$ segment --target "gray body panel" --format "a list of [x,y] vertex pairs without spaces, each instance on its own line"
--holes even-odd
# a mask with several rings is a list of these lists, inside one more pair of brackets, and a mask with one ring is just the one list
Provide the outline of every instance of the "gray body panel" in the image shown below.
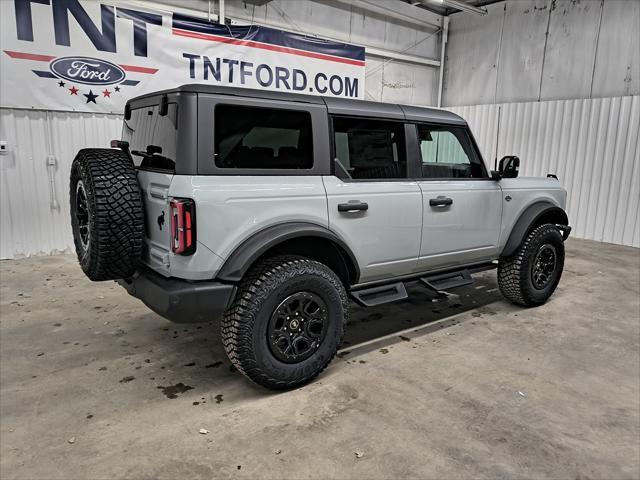
[[[236,253],[240,245],[266,245],[269,241],[251,242],[254,236],[277,231],[279,225],[295,223],[316,226],[310,229],[326,231],[344,244],[357,264],[359,285],[461,266],[477,264],[498,259],[519,219],[535,202],[543,202],[555,208],[565,209],[566,193],[557,180],[544,178],[489,179],[467,178],[436,180],[421,178],[414,123],[442,124],[468,128],[462,118],[444,110],[342,99],[203,85],[187,85],[175,89],[131,99],[130,106],[152,105],[165,95],[179,104],[178,160],[175,175],[140,170],[139,177],[146,209],[147,246],[143,262],[162,276],[193,280],[209,280],[217,278],[221,271],[227,281],[237,281],[239,273],[245,270],[232,263],[241,258],[256,259],[257,252]],[[282,170],[217,168],[214,161],[214,111],[217,104],[280,108],[308,112],[312,118],[314,162],[311,169]],[[353,180],[336,176],[334,172],[331,115],[369,118],[405,122],[408,178],[392,179]],[[197,206],[197,250],[190,256],[174,255],[168,249],[168,233],[159,229],[157,218],[164,211],[167,216],[171,197],[192,198]],[[338,204],[358,201],[368,203],[367,211],[351,212],[339,211]],[[430,198],[445,196],[454,200],[450,206],[431,207]]]

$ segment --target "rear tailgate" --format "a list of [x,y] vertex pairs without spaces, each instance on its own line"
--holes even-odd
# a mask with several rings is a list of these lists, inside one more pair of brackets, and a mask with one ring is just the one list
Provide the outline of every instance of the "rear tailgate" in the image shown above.
[[170,276],[170,224],[169,199],[168,194],[173,174],[140,169],[138,173],[138,180],[142,192],[145,217],[145,247],[143,255],[143,263],[166,276]]

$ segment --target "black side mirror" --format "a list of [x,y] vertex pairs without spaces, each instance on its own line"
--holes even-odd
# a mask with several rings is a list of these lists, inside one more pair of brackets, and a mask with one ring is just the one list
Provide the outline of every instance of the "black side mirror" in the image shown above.
[[500,160],[498,172],[502,178],[515,178],[518,176],[520,161],[519,157],[515,156],[505,156]]
[[131,114],[132,114],[130,105],[128,103],[125,105],[125,109],[124,114],[125,120],[130,120],[131,118]]
[[161,154],[162,153],[162,149],[160,146],[154,145],[148,145],[146,148],[146,154],[150,156],[157,154]]

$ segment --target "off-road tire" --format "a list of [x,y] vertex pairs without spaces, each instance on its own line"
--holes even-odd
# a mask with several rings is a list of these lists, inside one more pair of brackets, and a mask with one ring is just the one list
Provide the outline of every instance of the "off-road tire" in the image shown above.
[[[70,208],[72,229],[77,256],[83,271],[93,281],[113,280],[130,277],[136,270],[142,254],[144,235],[144,222],[142,198],[135,168],[129,156],[120,150],[110,149],[84,149],[79,151],[72,165],[70,179]],[[88,210],[88,228],[84,220],[78,218],[79,204],[85,204]],[[82,194],[87,201],[81,200]],[[85,192],[79,193],[79,188]],[[84,233],[79,232],[82,227]]]
[[[324,264],[305,258],[293,256],[277,256],[262,261],[250,270],[241,283],[233,303],[225,312],[221,327],[223,344],[230,360],[237,369],[255,383],[271,389],[287,389],[302,385],[318,375],[331,362],[343,340],[345,324],[348,320],[348,298],[344,286],[336,274]],[[307,291],[319,296],[325,303],[328,311],[326,333],[317,350],[308,358],[298,363],[286,363],[278,359],[270,348],[267,336],[267,330],[271,316],[280,303],[291,294],[302,291]]]
[[[498,283],[500,291],[505,298],[515,304],[528,307],[543,305],[555,290],[560,280],[563,269],[565,253],[562,235],[559,229],[554,224],[543,224],[531,231],[513,256],[500,258],[498,268]],[[555,250],[556,259],[555,268],[552,276],[544,288],[540,289],[534,286],[532,271],[536,256],[541,248],[546,245],[551,245]]]

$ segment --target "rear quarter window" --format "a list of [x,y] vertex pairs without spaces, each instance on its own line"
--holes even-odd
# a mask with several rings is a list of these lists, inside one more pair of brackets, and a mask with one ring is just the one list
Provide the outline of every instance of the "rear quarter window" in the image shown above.
[[222,104],[215,107],[215,164],[218,168],[239,169],[311,169],[313,165],[313,145],[311,116],[309,112]]

